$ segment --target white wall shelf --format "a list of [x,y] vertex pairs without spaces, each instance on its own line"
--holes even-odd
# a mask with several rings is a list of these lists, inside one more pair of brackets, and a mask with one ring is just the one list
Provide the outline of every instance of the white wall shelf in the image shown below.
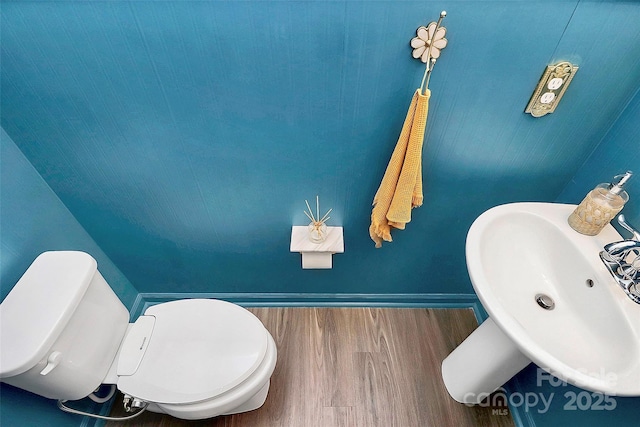
[[328,269],[332,268],[332,255],[335,253],[344,253],[343,227],[327,227],[327,236],[326,240],[320,243],[314,243],[309,240],[307,226],[292,226],[290,252],[300,252],[302,255],[302,269]]

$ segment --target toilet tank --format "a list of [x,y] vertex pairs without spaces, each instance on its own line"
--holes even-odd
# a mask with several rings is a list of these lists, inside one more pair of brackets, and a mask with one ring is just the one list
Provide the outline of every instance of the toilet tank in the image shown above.
[[76,400],[87,396],[99,386],[105,377],[127,329],[129,318],[128,312],[97,269],[97,261],[87,253],[76,251],[50,251],[38,256],[0,305],[0,381],[10,384],[48,398],[64,400]]

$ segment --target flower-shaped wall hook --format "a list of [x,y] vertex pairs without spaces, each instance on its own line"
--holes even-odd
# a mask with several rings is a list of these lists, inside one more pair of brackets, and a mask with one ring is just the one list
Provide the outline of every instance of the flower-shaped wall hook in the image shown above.
[[426,93],[428,89],[429,81],[436,59],[440,57],[441,50],[447,46],[448,40],[444,37],[446,34],[446,28],[441,26],[442,21],[446,16],[446,11],[442,11],[437,22],[431,22],[426,27],[422,26],[416,30],[417,37],[415,37],[409,42],[413,50],[412,55],[414,59],[419,59],[426,64],[424,75],[420,86],[420,90]]
[[437,22],[432,22],[426,27],[422,26],[417,29],[417,37],[415,37],[411,40],[410,44],[413,49],[413,57],[417,59],[419,58],[423,63],[427,63],[430,58],[438,59],[440,55],[440,50],[445,48],[448,42],[445,37],[447,28],[439,26]]

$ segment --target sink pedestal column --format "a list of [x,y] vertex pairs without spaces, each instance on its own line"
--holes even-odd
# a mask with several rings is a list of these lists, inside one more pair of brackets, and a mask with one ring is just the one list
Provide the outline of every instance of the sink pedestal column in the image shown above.
[[496,390],[531,362],[529,358],[520,352],[513,341],[500,330],[493,320],[489,317],[442,362],[442,376],[448,392],[457,402],[472,404],[478,404],[491,393]]

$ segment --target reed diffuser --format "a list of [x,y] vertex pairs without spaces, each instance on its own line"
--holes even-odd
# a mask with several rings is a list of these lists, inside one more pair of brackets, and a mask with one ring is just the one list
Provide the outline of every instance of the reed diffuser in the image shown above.
[[329,209],[325,215],[321,219],[319,214],[320,210],[319,205],[319,196],[316,196],[316,214],[314,215],[313,211],[310,206],[307,200],[305,201],[308,211],[304,211],[305,214],[311,221],[308,226],[308,230],[309,240],[314,243],[320,243],[324,241],[327,237],[327,228],[326,221],[330,219],[329,214],[333,209]]

